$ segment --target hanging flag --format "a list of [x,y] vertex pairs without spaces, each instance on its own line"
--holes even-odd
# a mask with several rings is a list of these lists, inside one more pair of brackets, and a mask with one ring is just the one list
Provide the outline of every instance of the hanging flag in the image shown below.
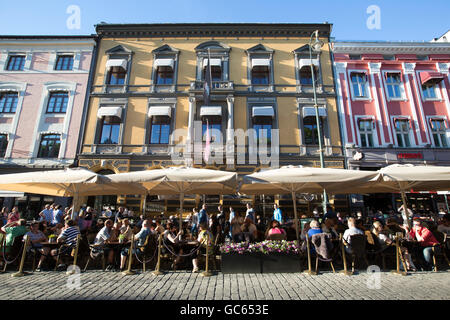
[[207,164],[209,159],[210,153],[210,140],[209,123],[207,119],[206,137],[206,142],[204,152],[204,159]]
[[205,105],[209,105],[210,104],[210,100],[211,80],[211,69],[210,56],[210,52],[208,48],[208,58],[207,62],[208,62],[205,72],[204,87],[204,94],[203,92],[204,98],[204,103]]

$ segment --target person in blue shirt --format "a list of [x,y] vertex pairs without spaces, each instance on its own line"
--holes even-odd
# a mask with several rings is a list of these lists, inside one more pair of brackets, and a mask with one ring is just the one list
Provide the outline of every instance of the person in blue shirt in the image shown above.
[[206,204],[204,204],[203,203],[202,208],[199,213],[198,220],[198,225],[204,224],[207,225],[208,219],[206,210],[207,208]]
[[311,240],[312,236],[316,234],[322,233],[322,231],[319,222],[316,220],[312,220],[310,223],[310,228],[307,234],[310,242],[310,252],[314,254],[315,253],[315,249],[313,244],[312,246]]
[[278,205],[278,204],[275,203],[274,206],[273,220],[275,220],[279,222],[281,225],[282,223],[282,215],[281,210]]
[[235,217],[235,213],[234,209],[230,206],[229,208],[230,212],[229,217],[229,236],[231,240],[232,238],[232,222]]
[[60,205],[56,205],[53,210],[53,217],[51,225],[62,224],[64,224],[64,213],[62,209],[61,210],[62,206]]

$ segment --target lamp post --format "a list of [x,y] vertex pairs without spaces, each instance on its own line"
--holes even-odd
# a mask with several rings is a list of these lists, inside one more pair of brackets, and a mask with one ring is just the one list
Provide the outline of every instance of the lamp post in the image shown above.
[[[316,120],[317,134],[318,138],[320,162],[321,168],[325,167],[323,151],[323,146],[321,129],[320,122],[318,105],[317,101],[316,86],[314,68],[312,60],[312,53],[313,47],[315,52],[319,52],[324,44],[319,38],[318,33],[320,32],[317,30],[312,33],[309,43],[310,62],[313,90],[314,100],[314,104]],[[323,196],[323,201],[322,205],[324,214],[327,212],[327,195],[324,189]],[[315,36],[314,44],[313,41],[313,36]]]

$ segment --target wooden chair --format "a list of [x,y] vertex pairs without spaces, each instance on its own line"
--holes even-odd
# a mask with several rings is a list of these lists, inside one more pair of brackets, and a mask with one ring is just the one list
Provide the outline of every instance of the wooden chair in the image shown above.
[[[9,263],[6,263],[7,259],[14,259],[14,261],[10,261],[10,264],[13,264],[17,262],[22,252],[23,246],[23,234],[22,236],[18,236],[14,238],[8,254],[7,255],[6,253],[7,257],[4,257],[5,264],[2,272],[6,272],[7,267]],[[4,247],[6,250],[7,246],[5,244]],[[6,244],[6,235],[5,237],[5,242]]]
[[352,272],[354,272],[355,268],[355,263],[358,259],[358,263],[363,258],[367,266],[369,265],[366,254],[366,235],[356,234],[351,236],[350,237],[350,243],[352,262]]
[[[367,255],[370,257],[368,258],[375,257],[375,263],[377,257],[381,257],[382,263],[381,268],[382,266],[382,270],[387,270],[386,263],[386,258],[389,257],[395,258],[395,246],[393,246],[381,247],[379,239],[375,234],[371,233],[371,236],[373,240],[373,244],[368,241],[367,245],[366,243]],[[366,230],[366,234],[367,236],[367,232],[371,232]]]
[[444,257],[444,258],[450,268],[450,262],[447,256],[446,251],[446,247],[447,243],[450,239],[447,234],[440,232],[436,231],[433,233],[436,239],[439,243],[440,244],[435,244],[432,248],[433,253],[433,257],[434,271],[436,272],[438,271],[438,267],[436,259],[437,256],[441,256]]
[[318,275],[318,271],[319,261],[326,262],[330,263],[331,268],[333,272],[334,273],[335,273],[334,264],[333,266],[332,250],[332,246],[331,239],[328,238],[329,242],[329,245],[327,245],[327,256],[332,258],[325,258],[318,253],[318,248],[315,244],[315,242],[316,238],[321,237],[321,241],[322,240],[328,241],[325,239],[330,236],[323,234],[316,234],[312,236],[311,241],[315,249],[316,262],[315,267],[315,271]]
[[[94,261],[100,257],[101,257],[102,261],[102,270],[105,271],[106,267],[106,259],[104,254],[104,250],[102,249],[100,245],[97,245],[89,243],[89,239],[87,238],[86,237],[87,244],[88,242],[89,252],[87,262],[84,269],[84,273],[86,271],[90,261]],[[93,257],[93,250],[96,250],[94,249],[100,250],[99,253],[100,254],[96,257]]]
[[143,255],[142,254],[143,259],[141,263],[143,272],[147,271],[146,270],[146,264],[147,264],[146,260],[150,255],[154,255],[155,254],[155,250],[157,250],[158,240],[157,236],[153,235],[149,234],[151,235],[148,235],[145,242],[142,246],[138,246],[139,249],[142,249]]

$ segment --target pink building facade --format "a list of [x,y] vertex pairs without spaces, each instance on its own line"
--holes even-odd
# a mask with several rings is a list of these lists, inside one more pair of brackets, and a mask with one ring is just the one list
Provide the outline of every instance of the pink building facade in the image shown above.
[[335,79],[342,137],[347,168],[356,169],[375,170],[394,163],[406,163],[450,166],[450,75],[450,43],[363,42],[336,42],[331,45],[334,57]]
[[[92,58],[95,46],[94,38],[87,36],[9,36],[0,38],[0,174],[35,170],[60,169],[70,166],[75,163]],[[0,200],[5,197],[9,194],[0,194]]]

